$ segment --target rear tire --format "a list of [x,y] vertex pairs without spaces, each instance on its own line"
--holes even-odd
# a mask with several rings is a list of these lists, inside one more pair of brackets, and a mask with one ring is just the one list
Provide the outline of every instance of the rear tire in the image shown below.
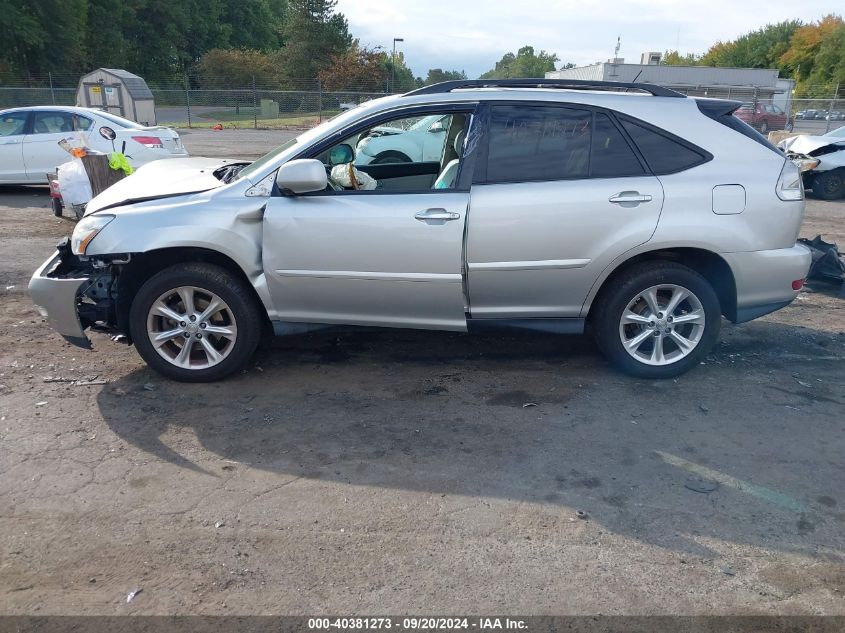
[[51,204],[53,212],[55,217],[62,217],[63,213],[63,208],[62,201],[57,198],[51,198]]
[[760,128],[760,132],[763,134],[767,134],[769,130],[769,126],[767,121],[765,120],[761,123]]
[[673,262],[651,261],[633,265],[610,281],[596,300],[592,310],[593,331],[599,348],[608,359],[628,374],[641,378],[658,379],[675,377],[698,365],[718,339],[721,323],[721,312],[718,297],[706,279],[688,267]]
[[818,173],[813,177],[812,186],[812,191],[815,197],[824,200],[833,200],[845,197],[845,169],[837,169]]
[[186,382],[209,382],[221,379],[242,369],[250,359],[261,337],[264,315],[251,289],[242,281],[222,267],[203,263],[186,263],[167,268],[154,275],[140,288],[133,301],[130,311],[129,329],[139,354],[151,368],[170,379]]

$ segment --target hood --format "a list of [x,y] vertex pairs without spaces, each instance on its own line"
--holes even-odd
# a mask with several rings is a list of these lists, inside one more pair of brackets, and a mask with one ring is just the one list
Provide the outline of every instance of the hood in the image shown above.
[[92,199],[87,205],[85,215],[89,215],[102,209],[134,201],[141,201],[209,190],[226,184],[213,175],[215,170],[228,165],[247,162],[240,159],[201,158],[188,158],[164,159],[143,165],[130,176],[119,181]]
[[845,140],[837,140],[830,137],[806,135],[800,135],[785,139],[777,144],[781,149],[799,154],[811,155],[811,153],[831,145],[834,152],[840,149],[845,150]]

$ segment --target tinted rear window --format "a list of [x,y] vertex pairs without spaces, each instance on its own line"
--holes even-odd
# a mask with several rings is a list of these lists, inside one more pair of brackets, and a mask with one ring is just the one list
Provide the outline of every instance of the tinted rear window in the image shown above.
[[590,135],[593,112],[561,107],[531,106],[493,106],[489,138],[487,182],[504,182],[587,178],[589,171]]
[[645,172],[639,160],[622,134],[613,123],[608,116],[602,113],[596,113],[592,142],[592,150],[590,176],[597,178],[602,178],[643,175]]
[[681,171],[702,163],[707,159],[705,155],[670,137],[623,117],[621,123],[639,149],[652,171],[656,174],[667,174]]

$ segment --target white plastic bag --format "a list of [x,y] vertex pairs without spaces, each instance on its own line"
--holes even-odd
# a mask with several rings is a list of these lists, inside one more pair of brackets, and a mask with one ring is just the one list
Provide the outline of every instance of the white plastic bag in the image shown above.
[[75,159],[58,166],[58,174],[59,190],[66,205],[83,205],[88,203],[92,199],[93,195],[90,181],[84,166],[80,159]]
[[[351,163],[347,163],[334,166],[331,171],[331,178],[337,183],[344,187],[351,188],[355,188],[359,190],[372,190],[376,189],[378,182],[368,174],[359,170]],[[358,187],[353,187],[353,179],[357,183]]]

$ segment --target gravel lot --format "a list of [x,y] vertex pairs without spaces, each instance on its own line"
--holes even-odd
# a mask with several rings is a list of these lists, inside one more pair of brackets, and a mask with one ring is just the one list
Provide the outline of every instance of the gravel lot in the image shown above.
[[[540,335],[476,336],[430,332],[339,329],[281,339],[262,347],[248,372],[219,384],[189,385],[167,382],[145,368],[134,351],[95,334],[93,352],[69,347],[37,316],[25,291],[28,276],[73,224],[51,216],[45,188],[0,189],[0,540],[0,614],[396,614],[409,613],[634,614],[845,614],[845,303],[840,287],[815,284],[787,309],[743,326],[724,325],[723,341],[701,367],[675,381],[653,382],[625,378],[607,365],[587,338]],[[809,201],[803,234],[845,243],[845,202]],[[227,154],[220,133],[195,131],[184,137],[192,152]],[[238,140],[236,155],[252,155],[285,139],[262,132]],[[712,492],[696,492],[700,477],[720,483]],[[143,589],[129,604],[127,593]]]

